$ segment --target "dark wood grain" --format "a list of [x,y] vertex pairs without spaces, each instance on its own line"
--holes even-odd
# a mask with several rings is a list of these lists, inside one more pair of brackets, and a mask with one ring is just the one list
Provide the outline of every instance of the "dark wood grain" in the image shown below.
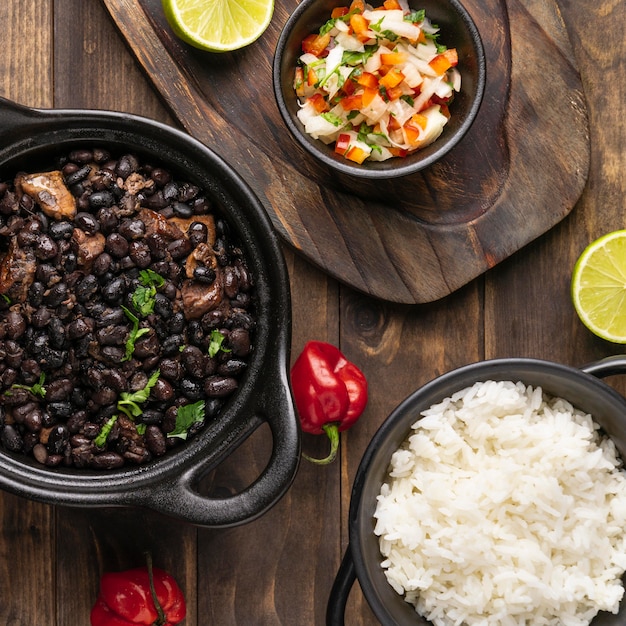
[[[415,388],[446,371],[476,360],[502,356],[532,356],[577,365],[623,350],[589,335],[578,319],[569,301],[570,272],[579,253],[592,238],[623,226],[626,190],[626,126],[622,125],[626,3],[603,0],[590,4],[574,0],[507,2],[508,18],[520,25],[511,41],[514,50],[537,39],[580,71],[589,124],[590,157],[587,183],[576,206],[551,229],[453,293],[429,304],[404,304],[385,301],[340,284],[289,245],[284,246],[292,287],[294,357],[309,338],[328,340],[340,346],[347,356],[362,366],[370,381],[370,403],[359,423],[342,437],[340,460],[326,469],[303,464],[288,495],[264,517],[245,527],[218,531],[199,530],[135,509],[103,510],[59,509],[0,492],[0,624],[10,626],[85,626],[101,572],[137,565],[144,547],[151,547],[158,563],[172,570],[184,588],[190,609],[183,626],[294,626],[321,626],[332,580],[348,541],[347,524],[352,481],[364,450],[386,415]],[[0,56],[0,94],[30,106],[77,106],[123,110],[178,124],[176,119],[120,36],[102,0],[1,0],[0,11],[4,47]],[[264,460],[268,447],[261,432],[210,478],[216,490],[232,481],[245,481]],[[356,584],[349,599],[347,625],[374,626],[378,624]],[[544,159],[526,181],[530,200],[536,184],[543,194],[554,181]],[[580,103],[580,84],[549,103],[555,118],[566,102]],[[531,97],[520,100],[514,115],[537,123]],[[507,142],[509,152],[539,158],[519,136]],[[304,436],[304,450],[313,455],[325,452],[324,439]],[[552,149],[552,159],[565,161],[572,146],[566,140]],[[305,237],[307,225],[298,219],[280,228]],[[145,55],[156,58],[161,41],[154,37]],[[556,191],[546,201],[546,211],[560,213],[550,205],[561,200]],[[235,71],[233,88],[246,90],[244,77]],[[218,58],[235,70],[241,55]],[[163,80],[177,80],[169,65],[163,67]],[[497,29],[492,35],[504,47],[506,33]],[[121,2],[133,20],[137,6]],[[362,281],[369,279],[367,265],[362,265]],[[622,380],[610,381],[624,393]],[[275,194],[292,192],[277,185]],[[279,23],[287,13],[278,6]],[[377,238],[370,251],[379,255]],[[523,213],[524,195],[517,209]]]
[[[457,149],[423,173],[389,181],[368,182],[334,175],[299,148],[287,132],[273,100],[271,66],[276,39],[290,11],[297,5],[293,0],[278,3],[269,29],[255,45],[227,56],[204,53],[181,43],[172,36],[158,0],[124,1],[103,0],[124,36],[176,117],[190,133],[211,146],[250,180],[283,238],[300,253],[334,277],[363,292],[394,302],[419,303],[434,301],[454,291],[553,227],[572,209],[584,186],[588,164],[588,128],[580,81],[562,21],[554,19],[555,5],[499,0],[466,2],[481,32],[487,56],[487,92],[477,120]],[[570,94],[568,100],[559,99],[564,90]],[[545,105],[560,100],[558,108]]]

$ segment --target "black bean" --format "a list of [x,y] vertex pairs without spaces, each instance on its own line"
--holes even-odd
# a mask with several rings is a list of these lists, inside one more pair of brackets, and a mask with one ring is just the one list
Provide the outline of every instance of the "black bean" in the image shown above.
[[128,154],[121,157],[119,160],[115,169],[116,174],[122,178],[122,179],[126,179],[129,175],[137,171],[139,164],[137,158],[133,155]]
[[128,219],[121,222],[118,228],[119,234],[127,240],[130,241],[141,238],[145,235],[146,228],[144,222],[138,219]]
[[74,222],[75,226],[79,228],[89,235],[92,235],[99,231],[99,224],[97,220],[93,214],[88,212],[78,212],[74,218]]
[[157,293],[155,296],[154,312],[162,318],[167,320],[171,318],[173,314],[173,305],[172,301],[163,294]]
[[191,242],[186,238],[185,238],[175,240],[169,244],[168,243],[167,250],[172,258],[178,260],[183,258],[189,254],[192,249]]
[[43,444],[39,443],[34,446],[32,451],[34,457],[38,462],[45,465],[48,457],[48,452],[46,448]]
[[216,274],[215,270],[209,267],[203,266],[197,266],[194,270],[193,275],[194,279],[200,282],[207,284],[212,284],[216,278]]
[[187,232],[187,235],[191,242],[193,247],[197,247],[201,243],[206,243],[208,238],[208,229],[206,225],[201,222],[196,221],[192,222]]
[[43,301],[43,297],[45,290],[45,285],[41,282],[36,281],[32,283],[28,291],[28,301],[32,306],[37,307],[41,305]]
[[82,181],[89,175],[91,171],[91,167],[88,165],[84,165],[84,166],[76,170],[69,174],[65,178],[65,182],[68,187],[74,186]]
[[237,376],[241,374],[247,367],[247,361],[237,358],[228,358],[227,360],[217,366],[217,374],[225,376]]
[[31,432],[35,433],[40,431],[42,427],[43,423],[43,413],[41,409],[36,405],[32,410],[25,415],[23,423],[26,428]]
[[53,419],[67,419],[72,413],[72,407],[70,402],[64,401],[60,401],[58,402],[50,402],[47,404],[47,408],[50,415]]
[[169,183],[172,179],[171,174],[166,170],[159,167],[155,167],[151,172],[150,176],[155,182],[158,186],[163,187]]
[[152,332],[147,335],[145,335],[139,340],[135,342],[134,352],[133,354],[136,358],[145,359],[149,357],[158,356],[160,351],[160,344],[157,335]]
[[106,239],[105,246],[106,251],[114,258],[120,259],[128,254],[129,246],[127,239],[119,233],[114,232],[108,235]]
[[48,326],[48,335],[50,339],[49,344],[53,349],[61,349],[65,347],[66,343],[66,333],[65,326],[59,318],[53,316]]
[[250,335],[248,331],[242,328],[235,328],[229,333],[228,342],[233,355],[239,357],[245,357],[250,354],[251,344]]
[[17,311],[9,311],[6,316],[6,332],[8,337],[12,339],[19,339],[24,333],[26,329],[26,321],[23,315]]
[[89,196],[89,205],[92,210],[97,210],[103,208],[109,208],[115,204],[115,197],[113,193],[107,190],[99,190],[101,191],[96,191]]
[[0,443],[8,450],[14,452],[20,452],[23,448],[24,443],[22,437],[16,428],[11,425],[5,425],[0,432]]
[[149,267],[152,261],[149,246],[145,241],[138,240],[130,242],[128,253],[134,264],[138,267],[142,269]]
[[161,429],[156,426],[151,425],[146,428],[145,437],[146,444],[150,453],[157,457],[163,456],[167,450],[165,436],[161,430]]
[[203,390],[201,382],[197,380],[193,380],[189,378],[183,378],[180,382],[180,389],[183,395],[192,401],[196,401],[202,399],[203,395]]
[[117,325],[126,321],[126,316],[122,308],[118,307],[114,308],[105,308],[97,313],[95,312],[92,314],[97,315],[95,322],[98,327],[103,327],[109,325]]
[[107,283],[101,290],[101,294],[104,300],[108,303],[113,304],[121,302],[126,292],[126,283],[124,279],[120,277],[118,277]]
[[159,365],[160,375],[161,378],[169,380],[175,383],[179,379],[181,375],[181,366],[179,361],[173,358],[162,358]]
[[191,200],[196,197],[199,192],[199,187],[190,183],[186,182],[179,185],[179,200],[182,202],[187,202]]
[[78,149],[71,151],[68,155],[68,159],[72,162],[79,164],[85,164],[93,161],[94,155],[92,151],[88,149]]
[[184,339],[182,335],[177,334],[169,337],[164,340],[161,345],[162,355],[171,357],[179,353],[180,347],[184,345]]
[[65,282],[59,282],[52,286],[44,296],[43,300],[46,305],[53,308],[58,307],[63,301],[67,299],[68,295],[68,288]]
[[101,346],[120,346],[125,344],[128,336],[128,330],[126,326],[120,325],[110,325],[98,329],[95,334],[96,339]]
[[124,458],[116,452],[109,451],[94,455],[91,461],[91,466],[98,469],[113,469],[121,467],[124,465]]
[[111,268],[113,260],[111,256],[107,252],[103,252],[96,258],[94,262],[92,267],[92,271],[95,276],[102,276],[106,274]]
[[[90,274],[84,277],[76,286],[74,291],[76,298],[79,302],[85,302],[94,296],[97,292],[99,288],[99,284],[96,276]],[[100,255],[98,258],[102,257],[104,255]]]
[[204,382],[204,392],[210,397],[224,397],[232,394],[238,388],[238,383],[236,378],[228,376],[209,376]]
[[57,244],[51,236],[47,234],[41,234],[37,239],[34,248],[34,253],[37,258],[41,260],[46,260],[53,259],[58,253],[59,249]]
[[172,204],[172,208],[176,216],[184,218],[188,218],[193,215],[193,211],[192,207],[188,204],[181,202],[175,202]]
[[107,233],[111,233],[117,228],[119,221],[116,211],[114,209],[107,207],[102,207],[97,213],[98,221],[100,225],[101,232]]
[[45,397],[47,402],[55,402],[67,400],[71,396],[73,389],[73,382],[68,378],[59,378],[50,381],[45,384],[46,395]]
[[28,414],[37,408],[37,403],[32,401],[16,406],[13,409],[12,414],[14,421],[18,424],[23,424],[25,419]]
[[69,323],[67,330],[67,335],[68,339],[73,340],[78,339],[83,337],[89,333],[93,330],[93,322],[85,320],[84,318],[78,318]]
[[183,331],[185,323],[184,314],[181,312],[175,312],[172,316],[168,321],[168,328],[171,334],[179,334]]
[[206,365],[206,356],[198,347],[190,345],[185,347],[181,354],[181,363],[188,374],[194,378],[201,378],[205,375]]

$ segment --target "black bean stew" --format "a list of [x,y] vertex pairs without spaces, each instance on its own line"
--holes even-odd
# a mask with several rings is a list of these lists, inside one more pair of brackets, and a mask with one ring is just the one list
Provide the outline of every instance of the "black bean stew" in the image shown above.
[[149,165],[131,153],[113,157],[107,150],[79,148],[59,159],[55,170],[36,173],[19,172],[13,181],[0,182],[0,448],[29,455],[45,466],[108,469],[149,462],[197,434],[208,420],[214,419],[239,385],[251,352],[255,325],[254,282],[241,249],[208,193],[157,165]]

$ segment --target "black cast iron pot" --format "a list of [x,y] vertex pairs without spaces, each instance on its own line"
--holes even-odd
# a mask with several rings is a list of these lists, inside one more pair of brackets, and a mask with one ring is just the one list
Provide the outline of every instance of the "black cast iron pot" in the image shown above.
[[[393,411],[373,437],[362,459],[353,484],[349,514],[349,544],[332,588],[327,609],[327,625],[343,626],[346,603],[351,589],[357,579],[367,600],[375,615],[384,626],[428,626],[432,623],[421,617],[388,583],[380,564],[382,560],[378,538],[373,532],[376,498],[385,479],[392,454],[405,440],[421,411],[466,387],[488,380],[522,381],[528,385],[541,386],[547,394],[564,398],[581,410],[590,414],[614,442],[622,459],[626,459],[626,400],[612,388],[597,378],[626,373],[626,355],[599,361],[578,369],[547,361],[518,358],[491,360],[465,366],[438,377],[412,394]],[[626,601],[621,602],[619,614],[599,613],[592,622],[592,626],[623,626],[626,622]]]
[[[194,524],[215,527],[232,526],[253,520],[271,508],[289,488],[296,473],[300,454],[300,434],[288,381],[291,329],[289,281],[279,242],[262,205],[247,184],[214,152],[188,135],[163,124],[133,115],[111,112],[74,110],[39,110],[26,108],[0,97],[0,180],[10,179],[20,170],[33,172],[52,163],[52,158],[79,146],[100,146],[117,153],[122,149],[149,157],[207,189],[241,242],[256,281],[258,300],[254,351],[245,377],[238,390],[213,423],[208,423],[197,438],[145,466],[102,472],[79,469],[47,468],[21,455],[0,451],[0,487],[24,497],[53,504],[77,506],[130,506],[146,507]],[[252,432],[265,422],[270,426],[273,450],[267,466],[249,487],[229,497],[213,498],[201,493],[198,486],[202,478],[235,450]]]

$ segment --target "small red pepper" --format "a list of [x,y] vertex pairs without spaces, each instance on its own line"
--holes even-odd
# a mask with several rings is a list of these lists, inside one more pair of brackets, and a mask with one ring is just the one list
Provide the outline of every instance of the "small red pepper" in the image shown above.
[[150,557],[146,566],[115,573],[105,573],[101,579],[99,596],[91,612],[91,626],[173,626],[183,620],[186,614],[186,606],[183,594],[173,577],[161,569],[153,568]]
[[317,341],[308,341],[291,369],[292,391],[303,431],[312,434],[327,434],[331,443],[331,452],[325,459],[313,459],[304,455],[309,460],[318,464],[326,464],[332,462],[336,456],[339,442],[339,432],[347,429],[353,425],[364,411],[368,397],[368,385],[365,376],[357,366],[346,359],[344,355],[334,346],[328,343]]

